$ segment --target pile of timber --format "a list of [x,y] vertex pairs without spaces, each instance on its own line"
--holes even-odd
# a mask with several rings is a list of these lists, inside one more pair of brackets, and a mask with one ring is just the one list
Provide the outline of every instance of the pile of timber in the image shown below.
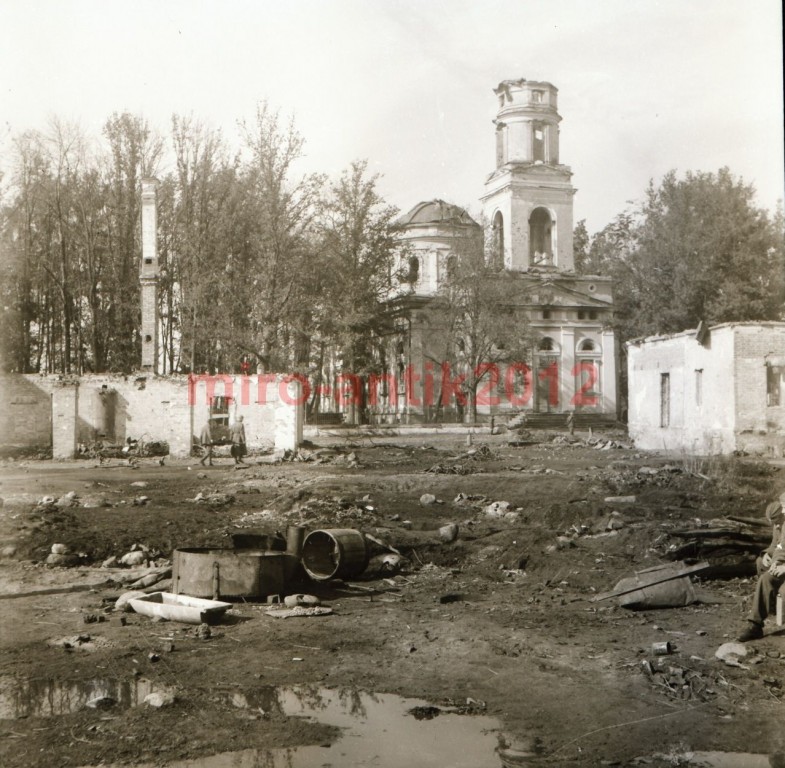
[[771,528],[765,520],[731,516],[715,519],[707,526],[697,526],[693,528],[669,531],[668,536],[681,540],[669,546],[666,554],[669,559],[689,562],[697,560],[707,561],[710,567],[700,574],[705,578],[728,578],[755,575],[755,559],[771,542]]

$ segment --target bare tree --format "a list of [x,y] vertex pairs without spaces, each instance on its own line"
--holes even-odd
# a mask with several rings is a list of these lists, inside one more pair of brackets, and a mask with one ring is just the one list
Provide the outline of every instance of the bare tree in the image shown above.
[[432,326],[439,329],[431,341],[432,348],[441,354],[441,359],[432,361],[441,367],[441,392],[455,397],[459,405],[464,407],[468,422],[477,422],[477,404],[493,404],[500,398],[498,393],[505,384],[503,366],[525,363],[529,359],[531,344],[528,322],[527,299],[528,288],[521,276],[511,272],[500,271],[492,257],[493,246],[481,229],[466,233],[455,241],[454,251],[446,267],[446,276],[432,311],[441,315],[440,320]]

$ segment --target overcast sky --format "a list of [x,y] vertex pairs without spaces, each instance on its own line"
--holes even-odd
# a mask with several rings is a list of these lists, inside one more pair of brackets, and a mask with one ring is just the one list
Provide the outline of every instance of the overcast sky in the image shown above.
[[484,182],[494,165],[494,88],[501,80],[522,78],[551,81],[559,90],[562,162],[572,167],[576,187],[575,220],[586,218],[591,232],[600,229],[669,169],[715,171],[725,165],[757,188],[759,204],[772,209],[783,195],[782,16],[778,0],[185,0],[0,0],[0,145],[7,151],[11,137],[27,128],[44,128],[50,115],[78,122],[95,136],[111,112],[127,110],[143,115],[161,132],[168,131],[171,113],[193,114],[235,138],[237,118],[250,117],[262,98],[293,117],[306,142],[307,169],[336,175],[354,159],[365,159],[381,176],[380,191],[404,211],[422,200],[438,197],[478,211]]

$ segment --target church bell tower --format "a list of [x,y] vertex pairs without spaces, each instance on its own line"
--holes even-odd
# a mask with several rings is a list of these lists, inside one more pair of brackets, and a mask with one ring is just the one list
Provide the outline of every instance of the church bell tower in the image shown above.
[[557,110],[557,88],[549,83],[520,79],[502,81],[494,91],[498,99],[496,125],[496,169],[485,182],[485,193],[481,198],[485,215],[492,227],[498,261],[510,270],[525,271],[535,268],[549,271],[568,272],[573,271],[573,197],[575,190],[571,184],[571,169],[559,163],[559,124],[561,118]]

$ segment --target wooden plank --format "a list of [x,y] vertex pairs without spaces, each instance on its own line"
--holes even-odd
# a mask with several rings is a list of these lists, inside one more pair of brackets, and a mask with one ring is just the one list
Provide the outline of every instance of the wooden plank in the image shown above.
[[709,529],[674,530],[669,532],[669,535],[681,538],[708,539],[725,538],[731,540],[750,541],[754,542],[763,540],[765,537],[762,533],[748,532],[726,528],[714,528]]
[[28,590],[11,593],[0,594],[0,600],[42,596],[48,595],[72,593],[102,589],[108,587],[116,587],[116,583],[110,579],[99,582],[83,584],[58,586],[42,588],[35,588]]
[[727,519],[735,522],[739,522],[744,524],[770,528],[771,526],[769,522],[764,519],[750,518],[738,516],[728,515]]

